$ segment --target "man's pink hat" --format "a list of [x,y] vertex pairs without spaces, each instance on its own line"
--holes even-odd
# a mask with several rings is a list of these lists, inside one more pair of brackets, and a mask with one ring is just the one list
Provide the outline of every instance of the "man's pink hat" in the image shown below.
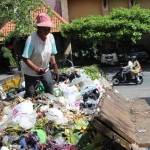
[[39,16],[36,17],[36,22],[37,26],[44,27],[54,27],[54,25],[51,20],[49,16],[45,13],[41,13],[37,15]]

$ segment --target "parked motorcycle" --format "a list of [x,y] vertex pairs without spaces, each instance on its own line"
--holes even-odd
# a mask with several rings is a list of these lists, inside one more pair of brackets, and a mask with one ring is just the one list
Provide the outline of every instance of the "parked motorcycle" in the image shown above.
[[121,67],[119,71],[112,77],[112,84],[115,86],[121,84],[133,83],[138,84],[142,84],[143,82],[143,75],[142,71],[137,74],[136,76],[132,75],[130,71],[129,71],[123,67]]

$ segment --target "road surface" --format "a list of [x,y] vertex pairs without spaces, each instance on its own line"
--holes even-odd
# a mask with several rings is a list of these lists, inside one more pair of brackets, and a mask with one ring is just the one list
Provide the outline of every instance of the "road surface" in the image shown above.
[[[150,66],[146,66],[143,70],[143,75],[144,81],[142,85],[125,85],[115,86],[114,88],[118,90],[122,95],[128,98],[132,98],[130,99],[135,98],[133,99],[140,98],[144,98],[148,100],[150,100]],[[112,77],[116,72],[118,68],[114,67],[105,67],[107,68],[103,68],[105,73],[109,80],[111,80]]]

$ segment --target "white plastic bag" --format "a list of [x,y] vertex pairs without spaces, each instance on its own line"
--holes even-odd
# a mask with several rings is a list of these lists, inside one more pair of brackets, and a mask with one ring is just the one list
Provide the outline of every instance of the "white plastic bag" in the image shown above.
[[46,114],[47,118],[52,121],[53,121],[57,124],[63,124],[67,123],[67,120],[64,116],[62,112],[62,111],[57,108],[49,108],[48,112]]
[[23,128],[27,130],[28,129],[29,129],[33,128],[36,122],[36,113],[31,113],[33,114],[26,114],[18,117],[19,120],[18,121],[19,125]]
[[23,128],[25,129],[29,129],[33,127],[34,127],[34,125],[36,122],[36,113],[33,109],[33,103],[31,101],[27,100],[25,101],[21,103],[20,103],[13,108],[11,112],[11,114],[12,122],[17,123]]
[[3,115],[2,119],[0,121],[0,132],[7,128],[8,124],[10,123],[10,119],[8,115]]
[[2,99],[3,100],[7,98],[6,94],[3,89],[2,85],[0,85],[0,99]]
[[6,146],[2,146],[0,150],[9,150]]

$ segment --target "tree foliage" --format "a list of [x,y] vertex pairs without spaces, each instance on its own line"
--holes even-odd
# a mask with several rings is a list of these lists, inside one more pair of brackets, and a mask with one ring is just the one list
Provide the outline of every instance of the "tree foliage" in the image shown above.
[[13,67],[17,67],[17,63],[14,57],[13,56],[13,55],[10,49],[6,48],[7,47],[2,47],[1,50],[3,54],[4,59],[5,58],[9,61],[9,65]]
[[0,25],[2,25],[7,21],[13,20],[15,22],[16,26],[16,28],[14,34],[17,36],[23,36],[28,34],[32,31],[34,30],[34,23],[32,19],[31,12],[42,5],[43,4],[44,4],[42,0],[9,0],[1,0],[0,5]]
[[138,6],[135,6],[130,9],[124,8],[118,8],[113,10],[109,15],[105,16],[90,16],[72,21],[70,24],[64,25],[62,27],[62,35],[66,37],[68,37],[72,39],[78,39],[82,41],[86,40],[91,41],[109,41],[107,40],[114,41],[129,41],[135,43],[142,38],[142,34],[147,33],[149,33],[150,29],[150,10],[148,9],[143,9]]

